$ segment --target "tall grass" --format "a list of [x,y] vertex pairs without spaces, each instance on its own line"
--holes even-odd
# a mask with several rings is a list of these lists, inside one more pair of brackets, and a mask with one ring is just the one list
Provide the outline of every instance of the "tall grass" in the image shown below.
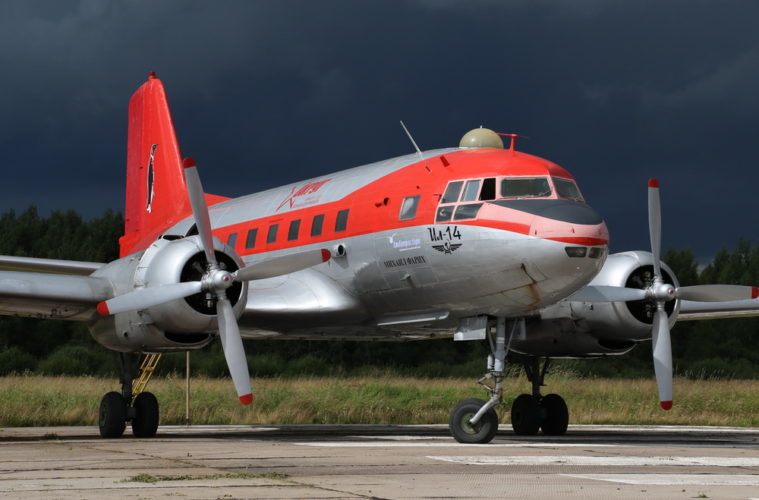
[[[451,409],[459,400],[470,397],[486,398],[485,392],[470,379],[417,378],[378,374],[351,378],[253,379],[255,400],[250,407],[238,404],[231,381],[227,379],[192,378],[191,383],[191,423],[196,424],[346,424],[352,423],[397,424],[446,423]],[[544,394],[559,393],[568,401],[571,423],[602,424],[651,424],[759,426],[759,381],[691,380],[675,379],[675,407],[669,412],[659,410],[654,380],[580,379],[567,373],[547,377]],[[96,425],[99,399],[107,392],[119,389],[116,380],[90,377],[7,376],[0,379],[0,426]],[[184,379],[175,377],[152,379],[149,388],[161,402],[161,424],[183,424],[185,419]],[[506,403],[499,410],[502,422],[508,422],[511,401],[531,386],[524,377],[508,378],[505,383]]]

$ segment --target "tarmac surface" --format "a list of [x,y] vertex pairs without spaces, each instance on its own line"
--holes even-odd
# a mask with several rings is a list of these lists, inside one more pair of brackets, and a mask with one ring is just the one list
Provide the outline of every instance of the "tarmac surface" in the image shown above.
[[504,425],[491,445],[461,445],[450,438],[446,426],[296,425],[288,426],[161,426],[155,439],[137,439],[128,434],[119,439],[100,439],[95,427],[0,428],[0,498],[73,498],[82,499],[197,498],[347,499],[356,498],[542,498],[759,499],[759,429],[717,427],[605,426],[571,426],[565,437],[517,437]]

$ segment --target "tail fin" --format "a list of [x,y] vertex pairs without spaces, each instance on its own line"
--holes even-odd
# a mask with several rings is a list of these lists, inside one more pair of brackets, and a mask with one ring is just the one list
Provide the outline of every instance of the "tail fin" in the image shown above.
[[119,239],[121,257],[144,249],[167,228],[191,214],[191,209],[186,189],[180,152],[165,92],[161,81],[152,72],[147,81],[135,92],[130,101],[129,110],[125,218],[125,235]]

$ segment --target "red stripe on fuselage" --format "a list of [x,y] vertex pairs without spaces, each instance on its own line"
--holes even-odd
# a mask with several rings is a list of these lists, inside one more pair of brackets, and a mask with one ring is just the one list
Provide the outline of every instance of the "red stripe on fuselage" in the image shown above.
[[[216,229],[213,233],[226,242],[232,233],[238,233],[235,249],[241,256],[314,244],[407,227],[435,224],[435,216],[439,201],[449,181],[460,179],[470,179],[505,176],[551,176],[572,179],[571,175],[561,167],[549,161],[528,154],[495,149],[473,149],[445,153],[446,163],[434,157],[403,167],[368,184],[339,200],[268,216]],[[465,220],[446,223],[486,227],[527,235],[531,227],[520,222],[481,220]],[[420,195],[416,217],[409,220],[398,220],[403,198]],[[346,231],[334,231],[338,211],[350,209]],[[311,236],[311,224],[315,215],[324,215],[323,232],[318,236]],[[301,220],[298,238],[288,241],[289,224],[295,220]],[[250,249],[246,248],[246,237],[248,230],[258,228],[255,247]],[[279,224],[276,242],[266,243],[268,228],[274,224]],[[577,238],[570,243],[598,245],[607,241]],[[226,205],[232,210],[243,210],[242,206],[235,207],[233,199]],[[565,239],[552,237],[547,239],[561,241]],[[584,239],[591,243],[581,243]]]

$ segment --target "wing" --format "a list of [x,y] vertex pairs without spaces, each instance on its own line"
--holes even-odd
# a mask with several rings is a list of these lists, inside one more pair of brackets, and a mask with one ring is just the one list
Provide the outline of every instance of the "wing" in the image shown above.
[[703,302],[681,301],[680,306],[680,312],[678,316],[678,321],[730,318],[759,316],[759,299],[744,300],[725,302]]
[[87,276],[104,265],[99,263],[6,256],[0,256],[0,314],[55,319],[78,320],[86,320],[94,313],[96,304],[109,298],[112,292],[110,283],[106,279]]
[[316,329],[329,325],[349,324],[358,317],[366,318],[366,312],[357,297],[349,293],[336,281],[311,268],[293,274],[249,282],[247,304],[239,323],[244,337],[284,334],[303,329]]

